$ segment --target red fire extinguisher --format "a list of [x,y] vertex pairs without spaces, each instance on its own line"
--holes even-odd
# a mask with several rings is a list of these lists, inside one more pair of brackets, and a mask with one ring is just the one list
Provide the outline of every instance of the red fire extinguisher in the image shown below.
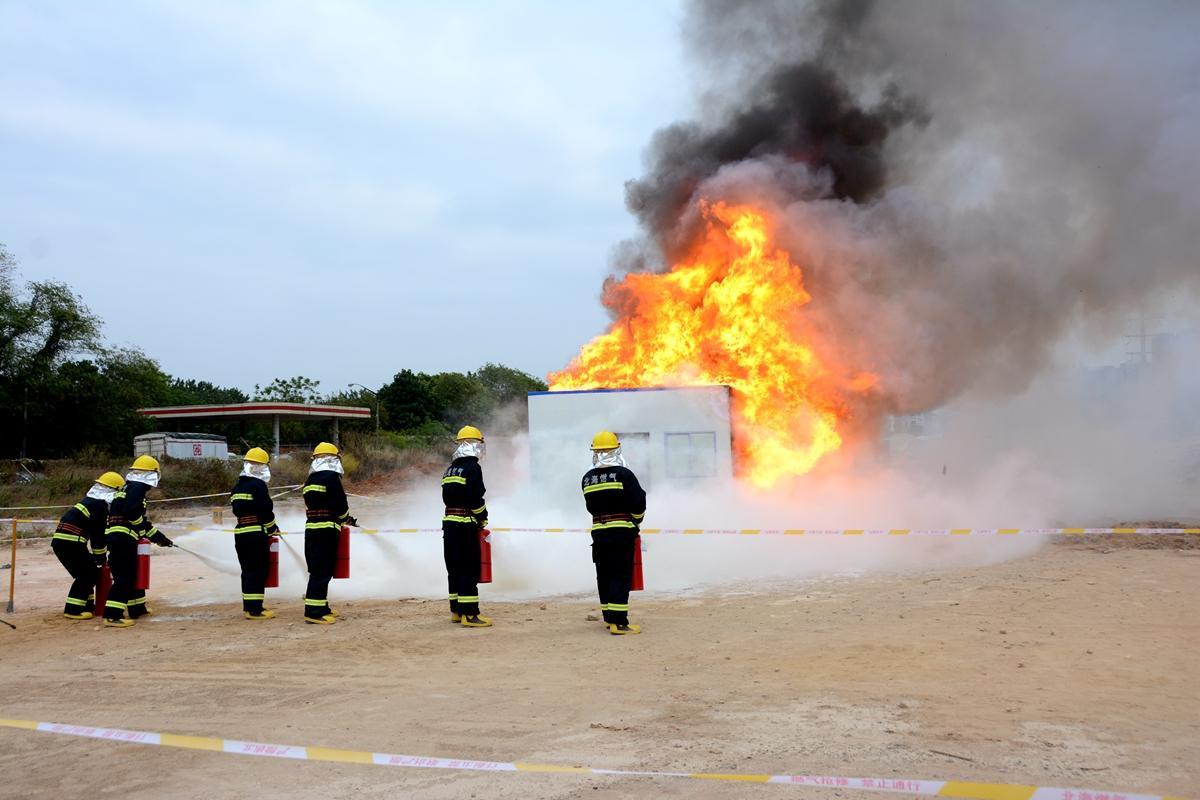
[[490,542],[490,531],[482,528],[479,532],[480,558],[480,570],[479,583],[492,583],[491,545]]
[[268,568],[266,581],[264,585],[267,588],[277,588],[279,585],[279,563],[280,541],[278,536],[272,535],[268,537],[269,545],[269,549]]
[[337,555],[334,567],[333,579],[345,579],[350,577],[350,530],[348,526],[341,526],[337,547]]
[[142,537],[137,540],[137,572],[135,588],[139,590],[145,590],[150,588],[150,539]]
[[111,570],[107,563],[100,567],[96,590],[94,603],[96,616],[100,616],[104,613],[109,593],[112,585]]
[[635,537],[634,541],[633,570],[631,584],[631,590],[636,591],[640,591],[644,590],[641,541],[640,535]]

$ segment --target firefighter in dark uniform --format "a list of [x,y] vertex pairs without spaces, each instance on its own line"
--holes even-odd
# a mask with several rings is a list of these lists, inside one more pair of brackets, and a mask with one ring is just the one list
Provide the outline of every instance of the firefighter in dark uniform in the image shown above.
[[279,532],[273,513],[273,503],[266,487],[270,479],[269,456],[263,448],[254,447],[248,450],[244,456],[242,472],[230,495],[232,510],[238,521],[234,531],[236,552],[241,569],[241,584],[244,616],[248,619],[259,620],[275,618],[274,612],[265,608],[265,585],[269,568],[270,548],[269,537]]
[[309,577],[305,598],[304,618],[306,623],[319,624],[334,624],[338,615],[328,605],[328,585],[333,576],[341,528],[345,525],[357,526],[357,521],[348,514],[348,501],[340,479],[344,471],[337,446],[323,441],[314,448],[311,472],[302,490],[306,508],[305,553]]
[[[137,539],[144,536],[159,546],[172,547],[172,541],[159,531],[148,518],[146,494],[159,484],[160,470],[158,461],[150,456],[145,455],[137,457],[125,478],[125,485],[116,492],[110,507],[106,531],[106,541],[113,584],[105,609],[105,626],[123,628],[132,626],[137,618],[152,614],[146,606],[145,590],[135,588],[137,573]],[[124,618],[127,610],[130,619]]]
[[485,489],[479,460],[485,453],[484,437],[480,430],[472,426],[465,426],[457,434],[458,445],[452,461],[440,481],[445,509],[442,524],[444,543],[444,558],[448,576],[449,598],[452,622],[468,627],[488,627],[492,625],[491,619],[479,615],[478,583],[481,565],[479,532],[487,525],[488,513],[484,499]]
[[587,509],[592,516],[592,557],[596,570],[598,590],[603,618],[612,635],[640,634],[640,626],[628,622],[629,596],[632,580],[635,542],[646,510],[646,495],[633,472],[625,464],[617,435],[606,431],[596,434],[592,442],[593,468],[583,475],[582,488]]
[[95,591],[100,569],[106,562],[105,532],[110,503],[125,481],[116,472],[106,472],[97,478],[84,498],[69,509],[62,517],[52,539],[52,550],[74,580],[67,596],[64,612],[66,618],[77,620],[92,619],[95,614]]

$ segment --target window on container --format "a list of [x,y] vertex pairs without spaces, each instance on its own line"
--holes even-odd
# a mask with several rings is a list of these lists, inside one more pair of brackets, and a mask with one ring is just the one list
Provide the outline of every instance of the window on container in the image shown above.
[[716,432],[690,432],[688,433],[666,433],[666,467],[668,476],[675,478],[704,478],[716,476]]

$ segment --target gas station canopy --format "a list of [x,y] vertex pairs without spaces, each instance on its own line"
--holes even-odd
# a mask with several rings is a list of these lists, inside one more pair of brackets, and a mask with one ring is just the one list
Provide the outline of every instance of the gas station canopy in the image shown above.
[[334,423],[334,443],[338,442],[338,423],[340,419],[371,419],[371,408],[268,401],[244,403],[215,405],[211,404],[137,409],[140,415],[161,419],[197,419],[204,418],[237,421],[255,420],[267,417],[273,420],[274,445],[273,454],[278,457],[280,444],[279,419],[332,419]]

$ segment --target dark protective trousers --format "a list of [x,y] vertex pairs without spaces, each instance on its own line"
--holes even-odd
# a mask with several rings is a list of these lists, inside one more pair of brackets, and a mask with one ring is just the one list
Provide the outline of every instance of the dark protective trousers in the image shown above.
[[61,540],[52,540],[52,550],[74,580],[67,596],[64,613],[77,614],[85,611],[94,612],[94,593],[98,578],[99,570],[86,544]]
[[629,598],[633,571],[634,540],[633,534],[618,540],[606,539],[592,542],[592,555],[596,570],[598,592],[604,621],[611,624],[626,625],[628,621]]
[[475,524],[452,522],[443,522],[444,558],[448,576],[449,599],[451,612],[468,616],[479,615],[478,581],[480,574],[480,556],[479,527]]
[[235,548],[241,569],[241,587],[244,611],[256,614],[261,613],[265,598],[265,586],[269,565],[269,537],[264,531],[235,533]]
[[108,559],[113,581],[104,614],[105,618],[116,620],[122,619],[127,610],[131,619],[136,619],[146,613],[145,606],[146,598],[145,591],[134,588],[137,575],[137,540],[127,534],[116,532],[106,535]]
[[340,529],[332,528],[306,529],[304,551],[309,575],[309,579],[305,597],[305,616],[316,618],[332,613],[328,603],[328,584],[332,578],[337,555],[338,540],[340,535]]

